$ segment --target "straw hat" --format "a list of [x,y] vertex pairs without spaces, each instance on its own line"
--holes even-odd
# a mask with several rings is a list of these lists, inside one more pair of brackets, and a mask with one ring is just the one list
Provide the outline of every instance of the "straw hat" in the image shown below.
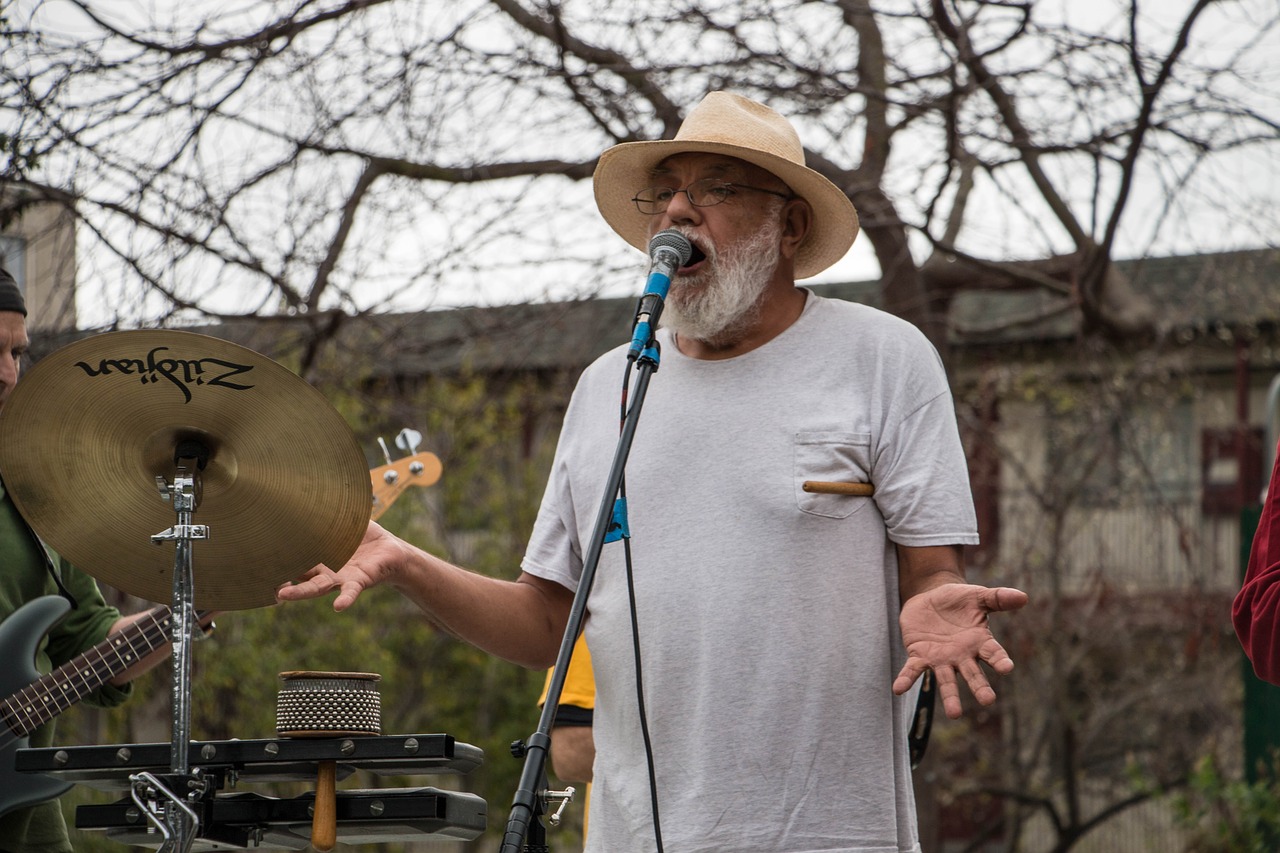
[[645,252],[653,217],[640,213],[631,198],[652,182],[652,171],[661,161],[675,154],[691,152],[723,154],[755,164],[783,180],[794,194],[806,200],[813,210],[813,223],[796,256],[795,276],[802,279],[817,274],[842,258],[858,233],[858,216],[846,195],[822,175],[806,166],[803,148],[796,131],[784,117],[764,105],[728,92],[711,92],[689,113],[673,140],[621,143],[602,153],[592,178],[597,205],[606,222],[627,242]]

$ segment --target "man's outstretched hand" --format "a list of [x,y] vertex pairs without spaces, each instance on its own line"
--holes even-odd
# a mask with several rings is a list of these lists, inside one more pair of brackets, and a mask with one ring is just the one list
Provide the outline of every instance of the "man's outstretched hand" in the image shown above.
[[904,603],[899,620],[908,660],[893,683],[894,693],[904,694],[927,669],[933,669],[946,716],[953,719],[961,717],[962,709],[958,685],[958,675],[963,677],[974,697],[984,706],[991,705],[997,697],[980,664],[985,661],[996,673],[1007,674],[1015,668],[1012,659],[992,634],[987,618],[991,612],[1016,610],[1028,603],[1028,596],[1020,590],[1006,587],[993,588],[963,583],[946,583],[918,593]]
[[336,572],[325,565],[315,566],[294,581],[277,588],[276,597],[278,602],[305,600],[322,596],[337,588],[338,594],[334,602],[334,610],[340,612],[351,606],[363,591],[388,580],[393,566],[403,558],[403,543],[371,520],[361,543],[349,561]]

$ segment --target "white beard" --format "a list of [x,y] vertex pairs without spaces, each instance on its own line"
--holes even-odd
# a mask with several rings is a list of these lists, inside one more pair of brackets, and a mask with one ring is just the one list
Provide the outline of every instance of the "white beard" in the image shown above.
[[680,336],[719,346],[732,344],[757,318],[762,298],[780,259],[781,222],[775,217],[770,217],[757,233],[721,251],[713,245],[706,245],[707,269],[691,276],[674,278],[664,308],[663,323]]

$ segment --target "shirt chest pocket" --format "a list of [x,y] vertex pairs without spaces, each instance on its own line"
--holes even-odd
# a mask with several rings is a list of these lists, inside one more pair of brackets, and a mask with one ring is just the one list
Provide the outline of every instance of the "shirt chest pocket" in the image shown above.
[[794,490],[798,507],[803,512],[828,518],[846,518],[866,507],[872,498],[866,496],[826,493],[822,491],[805,491],[804,483],[833,484],[870,483],[870,434],[846,432],[797,432],[794,442]]

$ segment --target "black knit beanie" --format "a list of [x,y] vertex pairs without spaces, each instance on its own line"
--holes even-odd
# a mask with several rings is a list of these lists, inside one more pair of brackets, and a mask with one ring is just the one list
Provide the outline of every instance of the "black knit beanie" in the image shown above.
[[14,278],[4,269],[0,266],[0,311],[12,311],[20,313],[25,316],[27,312],[23,296]]

